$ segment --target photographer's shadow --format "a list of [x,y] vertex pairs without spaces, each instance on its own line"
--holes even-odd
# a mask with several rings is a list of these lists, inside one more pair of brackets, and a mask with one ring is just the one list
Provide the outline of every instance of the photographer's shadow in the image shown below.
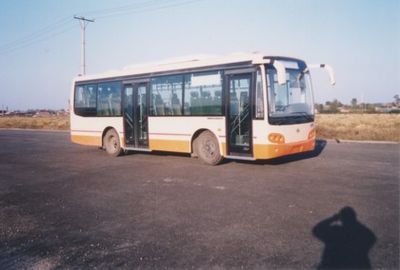
[[356,217],[356,212],[350,207],[345,207],[340,210],[340,212],[318,223],[312,230],[314,236],[323,242],[325,246],[321,257],[321,261],[318,266],[318,269],[370,269],[371,265],[368,254],[370,250],[376,242],[376,237],[372,231],[364,225],[359,222]]

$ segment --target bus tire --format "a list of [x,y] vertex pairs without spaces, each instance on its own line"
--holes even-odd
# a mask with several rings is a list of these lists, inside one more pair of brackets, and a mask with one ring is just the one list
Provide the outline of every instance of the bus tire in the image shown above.
[[220,152],[218,142],[214,134],[209,131],[205,131],[200,134],[200,135],[196,140],[196,152],[198,156],[202,161],[203,162],[210,165],[215,165],[219,164],[222,160],[223,158]]
[[121,147],[119,137],[115,129],[111,129],[107,131],[103,139],[103,141],[104,147],[107,153],[108,154],[115,157],[119,156],[123,153],[123,149]]

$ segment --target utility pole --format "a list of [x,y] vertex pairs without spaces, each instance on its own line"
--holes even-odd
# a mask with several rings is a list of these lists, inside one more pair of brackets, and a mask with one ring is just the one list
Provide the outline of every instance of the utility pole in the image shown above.
[[88,19],[82,16],[81,17],[75,16],[73,18],[79,20],[81,28],[81,75],[85,75],[86,73],[85,50],[85,31],[88,24],[95,21],[94,19]]

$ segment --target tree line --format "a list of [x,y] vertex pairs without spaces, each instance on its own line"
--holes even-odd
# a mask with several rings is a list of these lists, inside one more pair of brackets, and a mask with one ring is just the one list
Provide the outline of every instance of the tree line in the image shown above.
[[333,99],[332,101],[327,101],[323,104],[315,103],[315,109],[320,113],[400,113],[400,96],[395,94],[393,102],[383,103],[367,103],[363,102],[359,103],[357,98],[352,98],[349,104],[345,104],[341,102],[337,99]]

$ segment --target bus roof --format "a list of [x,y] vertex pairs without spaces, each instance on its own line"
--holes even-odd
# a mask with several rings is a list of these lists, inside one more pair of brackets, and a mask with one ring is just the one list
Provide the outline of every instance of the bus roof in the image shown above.
[[[248,64],[266,64],[270,62],[269,58],[274,58],[258,53],[237,53],[229,55],[221,56],[201,55],[168,59],[163,61],[126,66],[121,70],[115,70],[93,75],[77,76],[74,81],[86,81],[103,79],[121,77],[153,73],[164,72],[179,70],[192,69],[211,66],[217,66],[231,64],[248,62]],[[289,59],[298,60],[294,58],[286,58]]]

